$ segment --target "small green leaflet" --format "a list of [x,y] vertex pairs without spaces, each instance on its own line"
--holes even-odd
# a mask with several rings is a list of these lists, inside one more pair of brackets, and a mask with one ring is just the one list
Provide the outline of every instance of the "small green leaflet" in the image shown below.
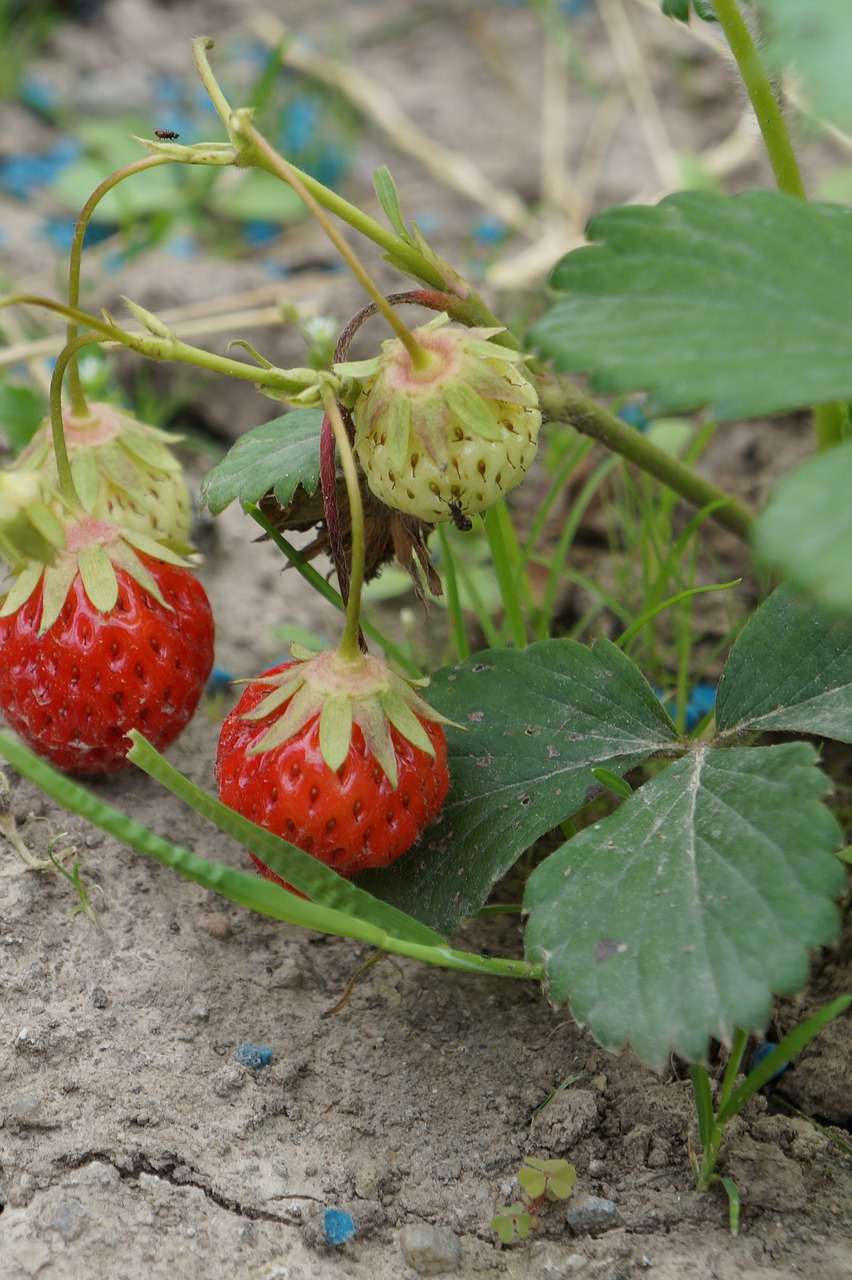
[[754,524],[753,539],[755,555],[760,563],[779,572],[790,586],[811,594],[831,610],[852,616],[852,501],[852,438],[837,446],[820,453],[784,477],[776,487],[767,505]]
[[679,743],[674,725],[636,666],[611,643],[599,640],[592,649],[568,640],[550,640],[522,650],[491,650],[435,674],[424,696],[435,709],[468,730],[447,729],[451,788],[442,813],[414,848],[387,869],[359,877],[359,884],[444,933],[478,910],[496,883],[534,841],[581,807],[599,787],[592,770],[598,765],[619,776],[653,753]]
[[715,22],[716,18],[712,8],[711,0],[661,0],[661,10],[664,15],[688,24],[691,8],[697,16],[707,22]]
[[719,683],[716,704],[716,722],[719,733],[725,735],[783,730],[812,734],[852,743],[852,621],[832,618],[811,601],[795,598],[786,587],[777,589],[752,617],[735,643]]
[[593,385],[603,392],[649,391],[651,414],[672,413],[708,406],[716,419],[727,420],[794,409],[824,401],[852,399],[852,208],[806,202],[775,191],[749,191],[730,198],[704,192],[681,192],[653,207],[635,206],[613,208],[591,221],[588,237],[599,243],[571,252],[554,268],[553,287],[566,292],[532,329],[529,340],[563,372],[591,372]]
[[244,505],[258,502],[270,489],[281,506],[287,506],[299,486],[312,494],[319,484],[319,445],[323,414],[319,409],[297,409],[248,432],[238,440],[223,460],[207,474],[201,488],[201,499],[215,517],[237,499]]
[[659,1069],[673,1051],[692,1063],[704,1061],[710,1038],[729,1044],[734,1028],[762,1032],[770,1014],[773,994],[792,994],[806,982],[809,951],[834,939],[839,921],[832,899],[841,892],[845,873],[834,854],[841,833],[822,802],[829,786],[808,743],[768,747],[717,749],[702,745],[649,781],[615,813],[572,838],[536,869],[528,881],[524,905],[529,914],[526,936],[528,956],[544,963],[546,988],[555,1006],[569,999],[573,1015],[606,1047],[615,1051],[628,1041],[645,1061]]
[[392,228],[404,241],[410,241],[411,237],[402,215],[398,193],[394,180],[387,166],[382,165],[375,170],[373,176],[374,188],[381,207]]
[[847,0],[759,0],[765,28],[764,58],[772,70],[783,73],[791,64],[802,81],[803,97],[812,109],[845,127],[852,127],[852,78],[849,73],[849,60],[852,47],[852,4]]

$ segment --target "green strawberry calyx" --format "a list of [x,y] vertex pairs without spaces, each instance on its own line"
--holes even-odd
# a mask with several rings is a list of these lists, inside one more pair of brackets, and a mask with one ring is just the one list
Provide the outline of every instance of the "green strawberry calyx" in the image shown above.
[[425,358],[415,362],[404,345],[394,338],[383,342],[381,355],[370,360],[333,366],[336,373],[360,380],[361,392],[350,407],[355,424],[355,451],[372,492],[389,506],[433,523],[453,519],[455,507],[468,514],[483,511],[519,483],[535,456],[541,419],[536,388],[519,366],[527,356],[490,340],[503,329],[452,327],[445,312],[411,334]]
[[0,617],[10,616],[18,611],[42,584],[42,613],[38,635],[44,635],[58,618],[76,575],[80,576],[88,599],[99,612],[107,615],[116,606],[120,592],[116,570],[121,569],[165,608],[171,608],[142,557],[179,566],[187,565],[185,560],[152,538],[123,529],[88,515],[68,521],[65,527],[65,545],[56,553],[52,564],[38,558],[30,559],[16,576],[0,609]]
[[342,766],[350,750],[353,726],[360,728],[367,748],[395,789],[398,783],[397,761],[391,734],[391,727],[416,748],[433,758],[436,752],[420,720],[449,725],[454,724],[432,708],[411,686],[425,686],[429,680],[410,681],[394,673],[383,659],[359,653],[350,656],[336,649],[315,654],[296,645],[291,648],[294,664],[273,675],[263,676],[253,682],[268,685],[271,691],[243,718],[247,721],[261,721],[281,711],[267,732],[250,750],[250,754],[260,754],[285,744],[318,715],[320,752],[327,767],[334,773]]
[[54,562],[57,551],[64,545],[65,537],[62,523],[49,505],[54,495],[47,493],[40,477],[34,474],[3,470],[0,474],[0,556],[13,570],[22,567],[31,557],[46,562]]
[[[63,430],[75,489],[84,509],[101,520],[115,522],[131,530],[152,537],[178,553],[190,552],[191,504],[180,463],[169,446],[180,438],[134,418],[131,414],[106,403],[92,403],[83,414],[66,407],[62,414]],[[39,473],[49,486],[58,484],[50,420],[43,423],[16,464],[15,471]]]

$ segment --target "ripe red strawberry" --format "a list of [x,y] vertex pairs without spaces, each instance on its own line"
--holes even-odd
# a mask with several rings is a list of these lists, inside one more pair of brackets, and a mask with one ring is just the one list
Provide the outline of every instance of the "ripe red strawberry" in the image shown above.
[[9,723],[35,752],[65,771],[77,773],[108,773],[124,768],[130,743],[125,734],[135,727],[160,751],[174,741],[193,716],[213,664],[213,618],[203,586],[187,568],[135,550],[117,531],[95,521],[85,521],[69,533],[69,547],[54,568],[33,563],[20,575],[0,613],[0,707]]
[[[305,662],[283,662],[249,685],[222,727],[216,759],[216,775],[220,801],[347,876],[370,867],[385,866],[409,849],[440,811],[449,787],[446,740],[439,716],[377,658],[363,657],[348,663],[332,652]],[[266,876],[288,886],[254,858]]]

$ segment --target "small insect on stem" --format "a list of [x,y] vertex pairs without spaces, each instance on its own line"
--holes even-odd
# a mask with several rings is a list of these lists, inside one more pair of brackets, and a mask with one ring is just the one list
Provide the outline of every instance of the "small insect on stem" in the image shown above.
[[464,514],[460,505],[450,500],[447,505],[448,505],[452,521],[458,531],[465,532],[470,531],[473,527],[472,522],[468,516]]
[[156,129],[154,131],[155,137],[161,140],[175,140],[179,138],[179,133],[170,130]]

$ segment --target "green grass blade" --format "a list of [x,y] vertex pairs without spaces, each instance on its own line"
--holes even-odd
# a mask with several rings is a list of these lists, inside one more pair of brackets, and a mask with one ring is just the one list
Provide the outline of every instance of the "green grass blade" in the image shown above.
[[712,1139],[715,1119],[711,1091],[707,1069],[699,1064],[694,1064],[689,1067],[693,1091],[701,1146],[706,1150]]
[[0,753],[21,774],[69,812],[75,813],[128,846],[177,871],[180,875],[262,915],[334,936],[347,937],[381,949],[441,967],[493,976],[518,978],[541,981],[541,967],[524,962],[485,957],[452,949],[440,939],[437,947],[390,936],[375,924],[295,896],[262,877],[210,862],[167,840],[108,805],[0,731]]
[[717,1122],[724,1123],[737,1114],[748,1100],[771,1080],[775,1074],[790,1062],[828,1023],[841,1014],[852,1004],[852,994],[846,994],[829,1003],[811,1017],[807,1019],[781,1040],[774,1050],[754,1069],[720,1109],[717,1118]]
[[130,735],[134,744],[127,758],[223,832],[239,841],[284,880],[316,902],[374,926],[393,937],[426,945],[444,946],[444,938],[412,917],[351,884],[315,858],[240,815],[194,785],[174,768],[135,730]]

